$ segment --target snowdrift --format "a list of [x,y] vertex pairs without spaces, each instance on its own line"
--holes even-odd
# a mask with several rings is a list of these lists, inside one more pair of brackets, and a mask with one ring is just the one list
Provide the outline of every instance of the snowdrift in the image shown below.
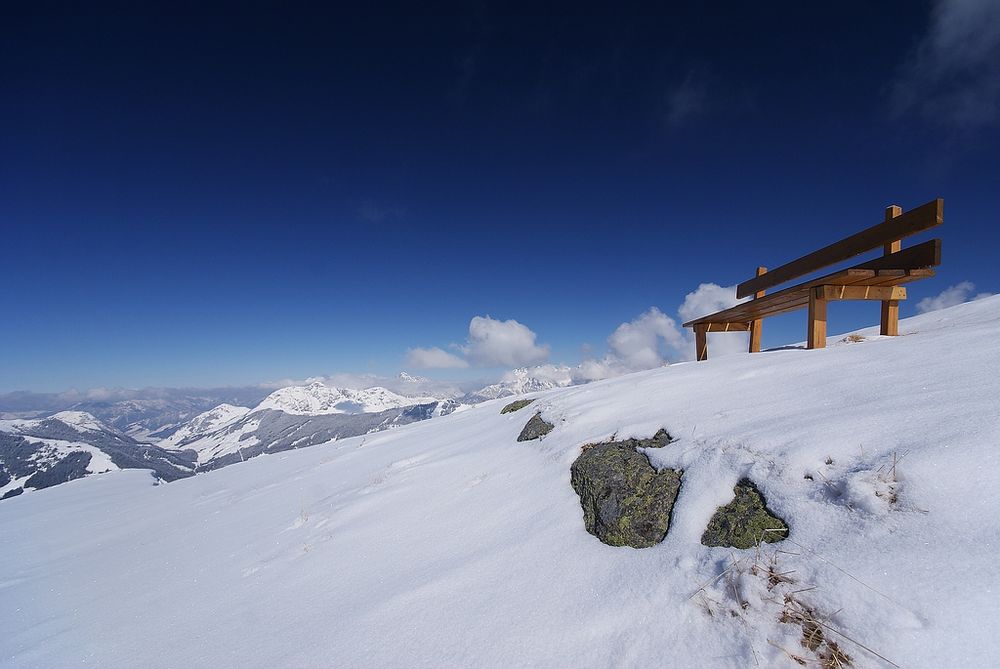
[[[1000,447],[1000,298],[993,297],[901,322],[902,336],[845,342],[833,336],[827,350],[783,350],[683,364],[583,386],[545,391],[525,410],[500,416],[505,400],[381,433],[263,457],[203,475],[155,487],[146,471],[118,471],[73,482],[0,504],[0,630],[0,665],[12,667],[49,667],[85,664],[104,667],[635,666],[731,667],[798,666],[793,655],[818,666],[800,620],[788,614],[787,596],[804,607],[855,666],[989,667],[999,659],[996,550],[1000,539],[998,451]],[[655,466],[684,470],[666,540],[646,550],[608,547],[585,531],[579,500],[570,485],[570,466],[587,442],[649,436],[665,427],[677,441],[647,454]],[[715,509],[731,500],[735,483],[751,478],[790,527],[789,540],[745,551],[701,546],[700,538]],[[541,440],[519,443],[515,439],[536,408],[556,428]]]

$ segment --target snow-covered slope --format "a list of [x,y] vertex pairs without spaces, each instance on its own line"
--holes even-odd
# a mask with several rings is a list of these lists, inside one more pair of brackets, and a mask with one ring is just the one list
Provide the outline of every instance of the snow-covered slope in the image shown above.
[[159,446],[165,448],[177,448],[186,441],[217,431],[229,425],[243,417],[251,410],[247,407],[240,407],[227,404],[222,404],[212,409],[202,413],[185,423],[170,436],[158,442]]
[[63,411],[41,419],[0,420],[0,499],[9,498],[23,493],[46,488],[79,478],[125,468],[140,468],[152,470],[159,477],[169,480],[191,475],[194,467],[192,454],[170,451],[136,441],[127,435],[104,424],[88,413],[79,411]]
[[[65,666],[82,662],[102,667],[545,666],[799,667],[792,654],[821,666],[803,645],[803,627],[783,616],[787,595],[803,602],[857,667],[891,667],[873,652],[903,667],[993,667],[999,656],[996,549],[1000,536],[1000,411],[1000,298],[991,298],[903,321],[903,336],[842,343],[835,337],[825,351],[783,350],[688,363],[540,394],[531,408],[500,416],[502,401],[384,432],[253,459],[245,464],[154,487],[145,473],[122,471],[85,479],[0,503],[0,532],[10,550],[1,551],[0,662],[11,667]],[[648,455],[654,464],[684,471],[666,540],[645,550],[608,547],[585,532],[579,500],[570,485],[570,466],[585,444],[610,437],[649,436],[663,426],[678,440]],[[791,528],[789,539],[754,551],[707,547],[699,539],[716,507],[731,500],[734,483],[751,477]],[[541,441],[518,443],[515,437],[536,408],[557,427]],[[759,569],[774,559],[774,576]]]
[[381,387],[375,387],[359,390],[331,387],[317,381],[304,386],[291,386],[280,389],[272,393],[257,406],[254,411],[269,409],[281,411],[287,414],[306,415],[374,413],[390,409],[437,401],[432,397],[405,397]]

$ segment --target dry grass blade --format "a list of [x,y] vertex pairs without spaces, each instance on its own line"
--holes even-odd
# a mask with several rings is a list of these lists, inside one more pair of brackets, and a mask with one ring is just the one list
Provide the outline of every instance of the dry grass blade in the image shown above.
[[767,643],[773,647],[779,650],[783,653],[791,660],[802,666],[807,666],[807,662],[804,658],[797,656],[788,651],[788,650],[769,639],[767,639]]
[[812,618],[808,621],[834,633],[884,661],[897,669],[901,669],[901,666],[890,660],[876,651],[831,626]]
[[864,582],[849,572],[813,550],[791,539],[785,539],[808,552],[817,558],[833,567],[859,584],[872,592],[884,598],[888,601],[908,611],[909,609],[902,604],[891,597]]
[[706,588],[715,583],[722,578],[734,568],[738,564],[734,562],[719,574],[705,583],[687,598],[689,600],[705,590]]

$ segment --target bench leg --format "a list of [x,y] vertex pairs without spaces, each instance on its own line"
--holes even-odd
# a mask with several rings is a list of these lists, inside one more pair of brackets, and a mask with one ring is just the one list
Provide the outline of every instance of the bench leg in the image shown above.
[[[895,299],[881,302],[880,334],[886,336],[898,336],[898,323],[899,303]],[[891,205],[885,209],[885,221],[888,222],[902,214],[902,209],[897,205]],[[901,240],[894,240],[884,244],[884,255],[889,255],[901,250]]]
[[750,321],[750,328],[749,353],[755,353],[760,352],[761,348],[762,320],[758,320]]
[[827,301],[823,296],[822,287],[810,291],[808,310],[808,324],[807,347],[809,349],[824,348],[826,343],[827,321]]
[[886,336],[898,336],[899,300],[888,300],[881,302],[881,321],[880,334]]
[[707,331],[708,327],[704,325],[694,325],[696,349],[696,361],[708,360],[707,337]]
[[[752,353],[760,352],[761,340],[762,320],[758,319],[750,322],[749,333],[750,331],[749,352]],[[756,277],[762,276],[767,273],[767,268],[763,266],[759,266],[756,270]],[[765,291],[759,291],[754,294],[754,299],[758,299],[765,296]]]

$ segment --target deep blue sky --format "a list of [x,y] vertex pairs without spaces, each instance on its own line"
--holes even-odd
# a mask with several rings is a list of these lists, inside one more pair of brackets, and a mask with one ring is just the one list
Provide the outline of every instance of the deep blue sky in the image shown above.
[[[909,207],[945,197],[944,263],[935,279],[912,285],[904,317],[918,300],[965,280],[988,292],[1000,289],[995,212],[1000,198],[996,17],[989,8],[954,38],[955,5],[907,2],[685,4],[676,6],[491,4],[327,5],[243,3],[233,5],[124,3],[8,3],[0,12],[0,223],[3,245],[0,392],[114,386],[241,384],[342,371],[392,373],[402,368],[407,348],[462,342],[474,315],[518,319],[552,347],[551,360],[576,364],[586,343],[599,355],[614,328],[655,305],[673,317],[684,296],[704,281],[730,285],[749,277],[757,263],[774,266],[878,221],[890,202]],[[804,338],[803,313],[767,321],[765,346]],[[839,307],[831,312],[831,333],[875,322],[878,308]]]

